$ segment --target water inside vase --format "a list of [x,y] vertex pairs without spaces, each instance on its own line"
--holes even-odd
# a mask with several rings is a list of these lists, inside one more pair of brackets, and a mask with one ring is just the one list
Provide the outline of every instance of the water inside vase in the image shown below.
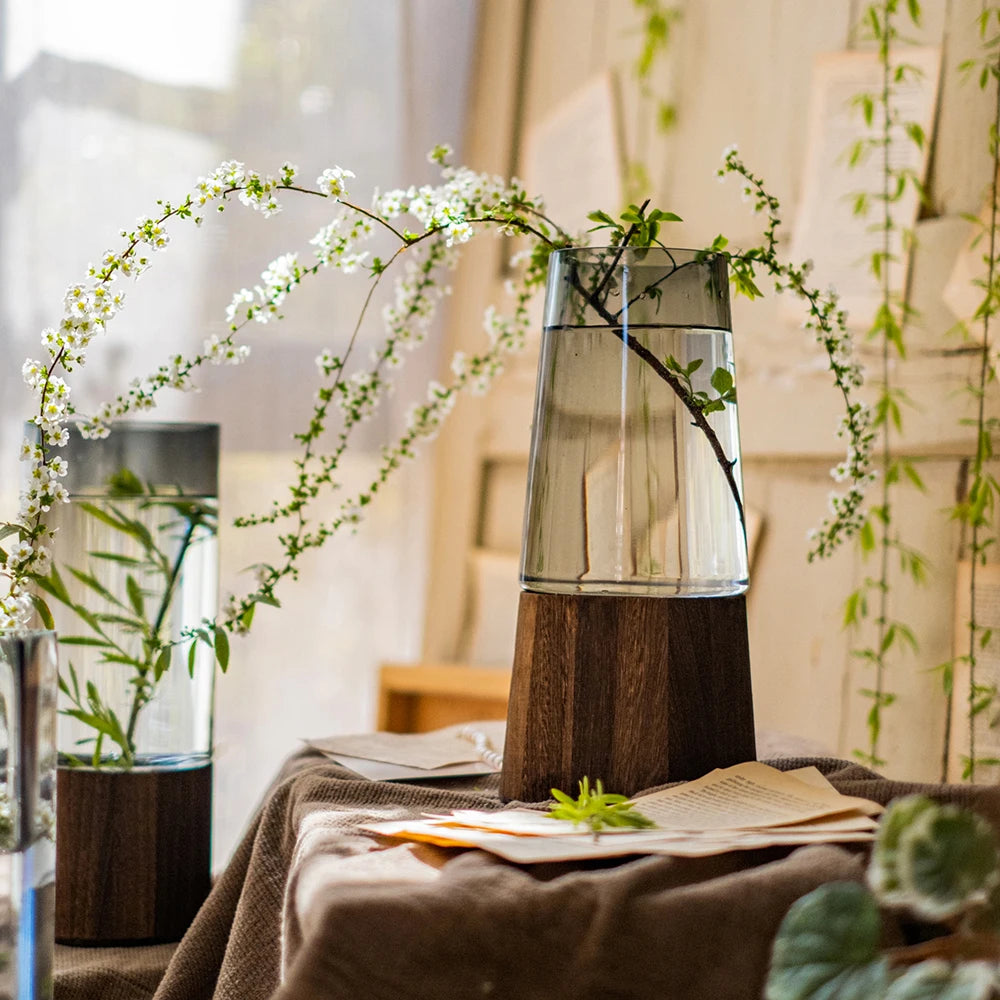
[[[79,616],[56,600],[48,600],[61,640],[61,675],[70,684],[71,664],[83,695],[89,682],[135,740],[136,766],[189,767],[204,763],[210,754],[214,657],[209,646],[198,643],[189,675],[188,641],[174,648],[169,667],[156,682],[150,700],[136,710],[136,663],[145,660],[140,620],[157,627],[164,639],[180,640],[183,627],[195,626],[216,613],[217,575],[216,498],[167,496],[154,499],[130,497],[78,497],[58,511],[58,570],[74,601],[98,617],[101,630],[119,651],[111,654],[97,645],[71,645],[66,636],[94,637],[94,631]],[[59,718],[59,749],[64,761],[68,754],[83,764],[114,762],[121,754],[109,737],[96,746],[94,728],[64,713]],[[142,526],[163,558],[160,569],[149,563],[149,551],[134,534],[113,526],[94,513],[95,509],[117,520]],[[191,531],[183,512],[192,505],[203,509],[208,517]],[[81,572],[92,577],[108,593],[105,597],[79,576]],[[168,592],[167,583],[175,566],[180,566]],[[59,707],[73,707],[64,692]]]
[[712,374],[720,369],[732,375],[734,368],[730,330],[651,325],[635,326],[549,326],[543,331],[522,551],[522,587],[547,593],[720,596],[744,592],[748,581],[737,411],[734,400],[698,419],[664,375],[666,369],[690,400],[719,398]]

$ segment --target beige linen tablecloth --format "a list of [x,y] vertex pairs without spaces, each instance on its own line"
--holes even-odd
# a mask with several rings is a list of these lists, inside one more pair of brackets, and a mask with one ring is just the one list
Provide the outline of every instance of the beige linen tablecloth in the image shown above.
[[[61,949],[57,958],[56,1000],[419,1000],[580,1000],[718,1000],[760,998],[772,940],[782,917],[793,900],[828,880],[862,878],[864,851],[828,845],[738,853],[703,859],[643,858],[611,862],[518,867],[477,851],[457,852],[383,844],[357,831],[358,823],[399,818],[426,810],[499,807],[495,776],[442,788],[357,781],[343,769],[307,752],[289,763],[181,944],[133,951],[126,960],[121,949]],[[917,790],[979,809],[1000,831],[1000,788],[924,786],[888,781],[856,765],[830,759],[788,758],[771,762],[786,769],[815,763],[842,792],[881,801]],[[154,986],[167,956],[170,960],[158,989]]]

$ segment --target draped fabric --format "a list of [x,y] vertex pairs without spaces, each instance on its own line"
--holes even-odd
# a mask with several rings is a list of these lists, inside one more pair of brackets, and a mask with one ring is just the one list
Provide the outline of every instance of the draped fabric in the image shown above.
[[[695,859],[661,857],[518,866],[484,853],[381,843],[359,830],[359,824],[460,808],[499,808],[496,776],[457,780],[449,788],[356,781],[350,772],[307,752],[287,763],[226,871],[173,955],[151,948],[145,968],[138,957],[125,969],[101,949],[64,949],[57,958],[56,1000],[151,1000],[157,969],[166,970],[154,1000],[403,1000],[461,1000],[486,996],[499,1000],[568,1000],[575,997],[626,1000],[755,1000],[762,995],[774,935],[792,902],[831,880],[863,881],[868,845],[819,845],[740,852]],[[923,785],[888,780],[858,765],[828,758],[784,757],[769,761],[783,770],[814,764],[840,792],[883,802],[917,792],[974,809],[1000,830],[1000,791],[994,786]],[[887,941],[901,941],[897,915],[883,913]]]

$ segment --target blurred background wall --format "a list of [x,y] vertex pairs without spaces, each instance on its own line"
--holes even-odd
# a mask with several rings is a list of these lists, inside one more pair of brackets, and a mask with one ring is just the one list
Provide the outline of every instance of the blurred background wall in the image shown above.
[[[39,332],[59,319],[63,294],[138,216],[152,213],[157,199],[179,199],[224,159],[239,159],[258,171],[276,173],[285,159],[297,164],[308,186],[325,167],[339,164],[355,171],[358,199],[365,205],[373,191],[434,179],[425,153],[439,141],[461,147],[477,10],[464,0],[227,0],[149,5],[120,0],[5,0],[0,6],[0,402],[0,497],[5,513],[16,509],[21,426],[31,403],[19,376],[23,357],[39,355]],[[219,679],[216,702],[215,859],[223,864],[267,781],[302,738],[372,727],[376,663],[419,653],[423,624],[431,465],[410,463],[381,498],[362,530],[306,563],[281,612],[258,615],[253,637],[237,646],[229,675]],[[317,355],[323,349],[342,350],[358,312],[365,283],[337,274],[288,303],[284,322],[251,332],[252,365],[212,369],[197,395],[173,393],[152,417],[219,421],[221,425],[222,590],[243,592],[253,583],[242,571],[268,553],[268,537],[225,527],[225,518],[266,508],[291,479],[292,437],[310,418]],[[234,290],[253,285],[268,262],[289,249],[309,253],[307,240],[326,220],[318,199],[291,198],[271,221],[236,206],[196,228],[175,226],[172,244],[139,283],[127,289],[127,306],[73,384],[81,410],[111,397],[136,376],[226,328],[225,311]],[[358,483],[375,468],[381,443],[438,367],[438,348],[411,357],[399,389],[352,449],[345,481]]]

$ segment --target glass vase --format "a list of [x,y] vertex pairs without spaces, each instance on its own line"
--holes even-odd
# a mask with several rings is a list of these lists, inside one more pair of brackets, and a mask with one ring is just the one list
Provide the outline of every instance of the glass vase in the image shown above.
[[585,777],[625,795],[755,758],[755,743],[746,606],[748,567],[727,267],[722,257],[698,251],[614,247],[554,252],[550,258],[529,465],[517,626],[500,793],[506,800],[541,801],[555,788],[572,789]]
[[58,629],[61,646],[58,796],[59,849],[57,853],[55,936],[63,944],[110,945],[172,941],[181,938],[210,889],[212,705],[215,661],[212,647],[185,634],[217,614],[217,425],[122,422],[104,440],[84,440],[74,431],[62,455],[69,462],[65,482],[71,501],[53,510],[55,570],[39,583]]
[[116,424],[106,439],[86,440],[73,430],[69,445],[60,452],[70,467],[64,482],[71,502],[53,509],[51,524],[57,531],[54,547],[57,572],[46,595],[63,647],[62,698],[58,745],[64,761],[99,767],[194,767],[208,762],[212,743],[213,650],[206,644],[187,641],[181,632],[217,614],[217,501],[218,425],[127,423]]
[[736,595],[747,589],[748,573],[727,265],[721,257],[688,250],[600,248],[560,250],[551,255],[537,383],[522,551],[521,582],[524,589],[541,593],[695,597]]
[[52,997],[55,879],[55,792],[57,669],[55,633],[43,631],[0,636],[0,867],[0,998],[15,1000],[48,1000]]

